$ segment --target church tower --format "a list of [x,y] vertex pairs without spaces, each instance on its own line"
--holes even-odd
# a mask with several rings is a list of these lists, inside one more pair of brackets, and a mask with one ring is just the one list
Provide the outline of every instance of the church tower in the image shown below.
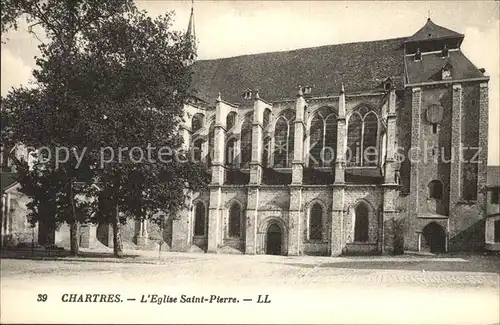
[[473,247],[477,248],[482,246],[481,232],[473,232],[473,226],[481,221],[485,207],[485,196],[482,187],[486,180],[488,113],[488,77],[483,75],[483,71],[474,66],[461,50],[464,35],[438,25],[429,18],[424,26],[405,41],[405,55],[406,83],[411,111],[411,148],[420,150],[411,150],[410,169],[409,230],[405,243],[407,249],[420,251],[428,248],[432,251],[458,250]]

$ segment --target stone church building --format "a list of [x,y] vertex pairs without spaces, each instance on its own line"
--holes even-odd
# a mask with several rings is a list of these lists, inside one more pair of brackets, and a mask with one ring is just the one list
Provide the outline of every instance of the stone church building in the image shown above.
[[[175,218],[169,216],[161,235],[172,251],[202,250],[206,252],[293,255],[387,254],[400,253],[404,250],[442,252],[483,248],[485,237],[488,118],[488,77],[467,58],[461,50],[464,35],[440,26],[428,19],[422,28],[409,37],[325,46],[193,62],[192,98],[185,105],[184,140],[194,159],[199,159],[210,165],[211,181],[206,191],[192,194],[191,207]],[[128,231],[137,244],[145,244],[156,228],[140,221]],[[194,38],[194,18],[192,13],[187,33]],[[101,242],[102,226],[91,228]],[[106,246],[109,241],[109,233],[105,230]]]
[[[192,100],[185,104],[186,122],[184,130],[185,143],[190,145],[195,159],[201,159],[211,166],[211,183],[205,191],[193,195],[191,209],[172,222],[172,250],[186,251],[194,245],[208,252],[237,251],[247,254],[322,255],[338,255],[344,253],[396,253],[405,250],[440,252],[478,248],[484,246],[484,223],[486,204],[487,141],[488,119],[488,77],[469,60],[460,49],[465,36],[440,26],[428,19],[424,26],[410,37],[307,48],[290,51],[258,54],[193,62]],[[192,16],[189,31],[194,33]]]

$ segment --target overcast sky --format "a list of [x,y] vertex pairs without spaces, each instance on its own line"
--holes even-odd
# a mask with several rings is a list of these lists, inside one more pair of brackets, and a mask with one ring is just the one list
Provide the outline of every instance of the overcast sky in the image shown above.
[[[208,59],[254,53],[285,50],[332,44],[410,36],[424,25],[429,14],[436,24],[466,35],[461,49],[477,67],[486,69],[486,74],[491,77],[490,84],[489,165],[500,165],[500,123],[499,100],[500,59],[499,2],[429,2],[425,1],[409,2],[386,2],[293,1],[195,1],[195,23],[198,42],[198,59]],[[33,57],[38,54],[37,40],[27,33],[25,24],[21,30],[9,33],[9,41],[1,46],[1,94],[5,95],[12,86],[27,84],[35,64]],[[191,7],[191,1],[157,1],[138,1],[138,6],[148,11],[152,17],[172,10],[176,13],[175,29],[186,30]]]

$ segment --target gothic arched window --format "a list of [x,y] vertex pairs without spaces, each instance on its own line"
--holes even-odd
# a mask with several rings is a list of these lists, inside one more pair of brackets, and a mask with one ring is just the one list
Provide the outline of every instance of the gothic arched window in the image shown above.
[[203,125],[203,118],[204,118],[203,114],[199,113],[196,113],[192,118],[191,125],[191,129],[192,133],[194,133],[201,129]]
[[227,166],[234,167],[236,162],[235,156],[236,140],[235,138],[230,138],[232,139],[228,140],[226,147],[225,160],[225,165]]
[[469,201],[473,201],[477,200],[477,182],[478,164],[475,162],[471,162],[469,161],[462,163],[462,183],[461,187],[462,195],[461,193],[462,199]]
[[325,148],[329,148],[325,150],[325,166],[332,166],[335,162],[337,147],[337,118],[336,114],[330,113],[325,118]]
[[378,119],[375,113],[372,112],[365,115],[363,122],[363,133],[362,152],[364,153],[362,158],[363,166],[377,166],[378,162],[378,147],[377,143],[378,127]]
[[203,203],[202,202],[198,202],[195,206],[195,214],[194,231],[194,235],[197,236],[201,236],[205,235],[205,207]]
[[270,120],[271,111],[270,109],[266,109],[264,110],[263,119],[263,125],[264,129],[268,125]]
[[250,116],[246,116],[241,127],[240,142],[241,168],[249,168],[249,164],[251,160],[252,150],[252,120]]
[[357,166],[361,165],[361,158],[359,157],[361,148],[362,123],[362,117],[357,113],[353,113],[350,117],[348,121],[348,129],[347,144],[346,161],[349,165],[353,165]]
[[193,142],[193,156],[194,162],[200,162],[202,158],[202,151],[203,139],[198,139]]
[[226,118],[226,130],[229,130],[233,128],[236,123],[236,113],[234,112],[229,112]]
[[310,144],[309,148],[310,160],[310,165],[315,166],[322,166],[321,154],[324,144],[324,121],[321,115],[317,113],[313,118],[311,122],[310,133]]
[[266,138],[265,138],[263,143],[262,158],[262,166],[265,168],[269,167],[269,151],[271,143],[271,139],[268,137]]
[[208,138],[208,164],[211,165],[214,157],[213,158],[214,152],[215,132],[214,126],[214,122],[212,122],[209,127]]
[[428,198],[431,199],[442,199],[443,197],[443,184],[438,180],[432,180],[428,185]]
[[364,203],[360,203],[355,210],[355,218],[354,237],[354,241],[360,242],[364,242],[368,241],[368,235],[369,223],[368,219],[369,213],[368,207]]
[[291,111],[286,111],[277,119],[275,127],[274,138],[275,143],[274,146],[274,167],[285,167],[290,168],[293,160],[294,142],[294,135],[293,122],[296,115]]
[[229,212],[228,229],[228,233],[230,237],[240,237],[241,227],[241,210],[240,206],[236,203],[234,203],[230,208]]
[[320,240],[322,239],[323,217],[323,210],[320,204],[316,203],[314,204],[313,204],[310,211],[309,220],[309,239],[312,240]]
[[377,166],[379,161],[378,156],[379,155],[378,148],[378,117],[373,111],[369,111],[366,107],[363,107],[352,114],[348,121],[348,127],[346,159],[348,166]]
[[310,145],[309,149],[311,165],[324,167],[331,166],[335,159],[337,143],[337,126],[336,115],[327,108],[318,110],[311,121],[310,134]]

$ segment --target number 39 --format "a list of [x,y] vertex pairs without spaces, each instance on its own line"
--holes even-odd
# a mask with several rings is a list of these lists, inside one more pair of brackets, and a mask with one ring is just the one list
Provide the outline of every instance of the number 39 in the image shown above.
[[47,294],[38,294],[37,301],[38,302],[46,302],[48,297],[47,298]]

